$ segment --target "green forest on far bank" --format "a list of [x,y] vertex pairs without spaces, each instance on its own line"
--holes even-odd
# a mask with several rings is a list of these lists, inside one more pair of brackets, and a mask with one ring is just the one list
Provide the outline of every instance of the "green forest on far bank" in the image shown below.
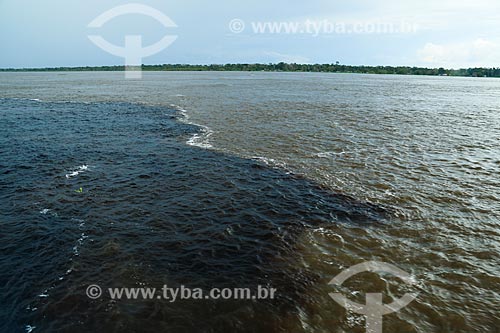
[[[291,72],[314,72],[337,73],[389,74],[409,75],[454,76],[477,77],[500,77],[500,68],[475,68],[459,69],[429,68],[402,66],[359,66],[343,65],[338,63],[332,64],[301,64],[280,62],[275,64],[221,64],[201,65],[179,64],[142,65],[142,70],[147,71],[246,71]],[[90,67],[65,67],[43,68],[6,68],[0,69],[0,71],[34,71],[38,72],[61,71],[123,71],[126,66],[102,66]]]

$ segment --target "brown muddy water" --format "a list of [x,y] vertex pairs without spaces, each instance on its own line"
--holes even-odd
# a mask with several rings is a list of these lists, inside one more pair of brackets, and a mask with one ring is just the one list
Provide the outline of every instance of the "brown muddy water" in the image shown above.
[[[368,292],[382,293],[386,304],[410,291],[419,295],[405,308],[383,317],[383,332],[500,332],[500,79],[297,73],[145,72],[142,80],[125,80],[123,73],[87,72],[83,73],[0,73],[0,168],[1,332],[365,332],[364,317],[340,306],[328,294],[335,291],[363,305]],[[274,300],[112,300],[106,295],[93,301],[84,294],[89,284],[97,284],[104,288],[181,286],[208,288],[273,286],[278,292]],[[388,262],[410,274],[415,282],[412,286],[389,274],[360,273],[338,287],[327,283],[350,266],[368,261]]]

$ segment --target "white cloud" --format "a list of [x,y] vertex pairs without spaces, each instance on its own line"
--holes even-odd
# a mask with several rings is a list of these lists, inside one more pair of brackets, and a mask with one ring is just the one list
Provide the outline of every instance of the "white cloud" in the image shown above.
[[472,41],[457,43],[441,44],[427,43],[423,48],[419,49],[417,53],[420,60],[427,65],[438,67],[456,68],[475,67],[492,67],[499,66],[500,52],[500,43],[481,38]]

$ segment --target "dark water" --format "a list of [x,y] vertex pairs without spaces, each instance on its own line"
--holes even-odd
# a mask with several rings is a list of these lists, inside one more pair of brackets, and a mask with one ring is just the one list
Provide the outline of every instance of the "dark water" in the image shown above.
[[[327,294],[338,290],[327,283],[345,268],[371,259],[391,263],[413,275],[418,285],[408,286],[391,276],[366,273],[350,279],[341,292],[359,303],[365,303],[364,292],[383,292],[385,304],[409,291],[419,291],[417,299],[401,310],[383,317],[384,332],[499,332],[500,320],[500,80],[490,79],[299,73],[148,73],[139,81],[123,79],[123,73],[1,73],[0,78],[0,150],[1,260],[2,331],[26,331],[26,324],[38,331],[165,331],[364,332],[364,318],[336,304]],[[93,301],[85,297],[85,288],[94,282],[104,287],[180,285],[210,287],[271,285],[279,290],[276,300],[242,301],[111,301],[105,298]]]
[[[260,162],[243,159],[186,145],[185,139],[198,131],[197,127],[177,122],[175,109],[119,103],[54,103],[7,99],[1,99],[1,205],[2,237],[1,241],[2,331],[20,331],[24,325],[30,325],[41,331],[156,331],[163,328],[184,331],[279,330],[287,325],[286,317],[292,315],[303,291],[318,278],[311,272],[295,269],[288,262],[299,259],[294,250],[298,236],[307,228],[343,223],[361,225],[384,220],[385,209],[357,202],[352,198],[328,192],[312,182],[268,167]],[[125,301],[113,304],[109,300],[91,301],[85,295],[86,285],[94,283],[104,286],[160,286],[165,283],[195,287],[255,287],[259,284],[277,286],[280,297],[272,302],[240,301],[187,301],[173,305],[165,301]]]

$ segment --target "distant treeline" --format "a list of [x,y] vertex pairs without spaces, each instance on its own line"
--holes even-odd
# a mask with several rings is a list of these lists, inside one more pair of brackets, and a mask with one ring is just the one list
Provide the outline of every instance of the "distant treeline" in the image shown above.
[[[275,64],[224,64],[200,65],[178,64],[148,65],[142,65],[142,70],[147,71],[263,71],[302,72],[360,73],[369,74],[390,74],[409,75],[454,76],[477,77],[500,77],[500,68],[478,68],[458,69],[428,68],[401,66],[357,66],[343,65],[338,63],[332,64],[301,64],[280,62]],[[126,68],[123,66],[99,66],[97,67],[67,67],[43,68],[0,69],[0,71],[34,71],[38,72],[53,71],[122,71]]]

